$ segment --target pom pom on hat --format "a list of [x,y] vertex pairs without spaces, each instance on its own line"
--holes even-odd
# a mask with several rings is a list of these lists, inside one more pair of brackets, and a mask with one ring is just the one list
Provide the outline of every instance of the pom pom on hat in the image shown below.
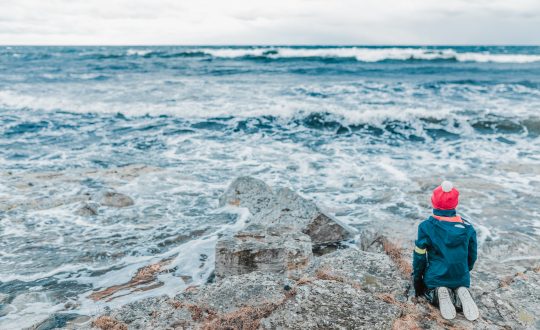
[[443,181],[441,185],[443,191],[445,192],[449,192],[453,189],[453,185],[452,182],[448,181]]
[[459,191],[453,187],[453,184],[449,181],[443,181],[441,185],[434,189],[431,199],[432,204],[435,209],[445,210],[449,210],[454,209],[457,207],[459,199]]

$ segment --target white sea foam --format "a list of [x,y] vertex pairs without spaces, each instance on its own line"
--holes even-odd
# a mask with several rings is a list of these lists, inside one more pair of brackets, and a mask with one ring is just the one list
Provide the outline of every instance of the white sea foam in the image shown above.
[[131,56],[144,56],[153,52],[149,49],[129,49],[126,51],[126,55]]
[[204,48],[199,50],[214,57],[231,58],[236,58],[248,56],[264,56],[275,59],[284,58],[312,58],[316,57],[325,58],[353,58],[359,61],[366,62],[377,62],[387,60],[455,60],[461,62],[473,62],[520,63],[528,63],[540,61],[540,55],[530,54],[502,54],[486,52],[458,52],[453,49],[409,48],[368,48],[354,47],[332,48],[294,48],[282,47],[268,48]]
[[[297,47],[218,47],[214,48],[190,48],[184,52],[189,53],[196,53],[201,52],[214,57],[219,58],[265,57],[273,59],[288,58],[350,58],[362,62],[378,62],[388,60],[402,61],[411,60],[455,60],[461,62],[473,62],[484,63],[488,62],[501,63],[531,63],[540,61],[540,55],[534,54],[504,53],[492,53],[488,51],[481,51],[475,52],[467,51],[461,52],[451,48],[443,48],[383,47],[311,47],[307,48]],[[152,52],[152,49],[127,49],[126,56],[144,56]]]
[[[453,96],[461,92],[460,99],[466,98],[467,107],[475,109],[477,119],[491,115],[507,117],[509,108],[512,108],[512,120],[526,119],[536,115],[536,110],[540,105],[540,100],[533,91],[523,96],[523,103],[496,93],[497,88],[486,91],[460,91],[460,87],[449,87],[431,95],[427,93],[425,101],[421,102],[408,95],[415,93],[414,89],[407,86],[398,86],[406,91],[398,95],[392,91],[392,86],[376,86],[376,84],[367,84],[363,86],[348,86],[346,91],[336,91],[340,86],[333,86],[326,89],[305,87],[305,91],[320,93],[337,93],[335,97],[329,97],[325,99],[311,99],[301,95],[274,96],[279,92],[274,86],[263,87],[266,93],[252,94],[249,88],[239,90],[233,95],[217,87],[213,95],[198,102],[193,102],[188,99],[181,99],[171,104],[151,101],[144,102],[135,100],[124,102],[97,98],[90,92],[86,95],[81,95],[79,90],[59,90],[58,94],[38,95],[21,91],[0,90],[0,107],[11,109],[33,109],[49,111],[65,111],[77,113],[99,113],[110,114],[121,113],[128,116],[157,115],[164,114],[197,120],[209,118],[234,116],[238,119],[271,116],[286,120],[305,117],[312,113],[323,112],[329,114],[328,120],[333,119],[345,125],[370,124],[377,126],[389,120],[393,120],[413,123],[419,119],[431,118],[438,120],[449,119],[465,122],[470,117],[463,114],[463,101],[453,101]],[[196,88],[191,82],[185,88],[187,94],[191,88],[196,93]],[[142,87],[133,85],[133,93]],[[449,126],[450,131],[457,129]],[[139,94],[145,94],[142,88]]]

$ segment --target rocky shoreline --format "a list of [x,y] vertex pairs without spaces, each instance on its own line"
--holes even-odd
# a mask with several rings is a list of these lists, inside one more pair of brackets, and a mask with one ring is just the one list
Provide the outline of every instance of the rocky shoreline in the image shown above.
[[[402,247],[380,233],[369,231],[359,233],[323,212],[312,202],[285,188],[271,188],[262,181],[249,177],[240,177],[232,183],[220,199],[220,206],[229,205],[248,208],[251,215],[244,229],[230,236],[224,236],[219,239],[216,248],[215,274],[206,285],[190,287],[174,297],[165,296],[145,299],[103,313],[84,325],[84,329],[337,329],[536,329],[540,327],[540,268],[536,266],[503,278],[479,276],[473,271],[473,294],[476,298],[481,312],[481,319],[470,323],[461,314],[453,321],[442,320],[437,310],[422,299],[414,298],[409,281],[410,271],[410,250]],[[140,278],[150,278],[161,269],[159,265],[143,273]],[[80,329],[82,326],[68,323],[67,327]],[[108,290],[102,290],[104,297]]]

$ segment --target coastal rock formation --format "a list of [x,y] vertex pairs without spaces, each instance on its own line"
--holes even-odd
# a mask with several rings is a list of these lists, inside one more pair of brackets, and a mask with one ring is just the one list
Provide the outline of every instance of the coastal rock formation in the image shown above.
[[249,209],[252,216],[246,229],[231,236],[222,237],[217,243],[216,252],[216,264],[215,273],[218,280],[230,275],[240,275],[255,271],[260,271],[292,275],[297,272],[306,268],[312,259],[312,245],[335,244],[352,237],[352,232],[337,220],[330,217],[320,211],[316,204],[303,198],[299,195],[287,188],[280,188],[273,190],[263,182],[257,179],[249,177],[240,177],[234,181],[220,198],[220,205],[231,205],[245,207]]
[[[400,317],[401,310],[399,306],[371,293],[354,280],[343,277],[326,268],[320,268],[295,279],[291,279],[281,274],[260,272],[255,271],[244,275],[231,275],[218,282],[191,288],[173,298],[165,297],[151,298],[136,302],[108,312],[105,316],[108,324],[115,322],[130,329],[312,329],[348,329],[355,328],[368,329],[391,328],[392,324]],[[340,249],[332,254],[337,260],[342,260],[349,251]],[[382,268],[391,269],[392,261],[388,258],[381,258]],[[366,269],[373,260],[359,258],[358,267],[366,260]],[[406,291],[404,287],[396,291]],[[363,255],[362,250],[358,256]]]
[[313,244],[318,245],[330,244],[335,243],[349,239],[353,237],[352,232],[336,219],[329,216],[320,211],[316,204],[302,197],[288,188],[278,188],[275,193],[267,208],[262,209],[259,213],[255,214],[252,221],[254,224],[258,224],[266,226],[284,226],[298,230],[310,236]]
[[[173,298],[165,296],[145,299],[104,313],[82,329],[182,329],[450,329],[538,329],[540,308],[540,268],[531,268],[502,279],[475,270],[472,291],[477,300],[482,317],[474,322],[469,322],[460,314],[452,321],[442,319],[438,310],[422,298],[415,298],[410,283],[410,250],[406,249],[377,232],[363,232],[356,245],[319,256],[313,255],[312,250],[319,244],[330,242],[335,243],[352,235],[346,228],[320,211],[316,205],[288,189],[272,189],[260,180],[244,177],[235,180],[220,199],[220,205],[234,205],[248,208],[252,215],[246,227],[237,233],[219,238],[216,248],[216,282],[198,286],[191,286]],[[154,279],[161,269],[155,266],[142,281]],[[110,291],[94,293],[107,297]],[[142,275],[147,270],[138,270]]]
[[226,237],[218,241],[216,248],[216,261],[215,270],[216,278],[220,279],[232,275],[239,275],[257,271],[286,274],[290,272],[298,271],[307,267],[312,257],[312,247],[310,237],[299,232],[284,232],[269,230],[259,230],[257,231],[243,231],[238,233],[231,237]]
[[354,233],[338,220],[322,212],[315,203],[304,198],[287,188],[279,188],[274,191],[262,181],[251,177],[240,177],[234,181],[220,198],[220,206],[229,205],[239,206],[248,208],[253,216],[250,222],[264,227],[284,227],[300,231],[310,236],[314,245],[332,244],[352,238]]

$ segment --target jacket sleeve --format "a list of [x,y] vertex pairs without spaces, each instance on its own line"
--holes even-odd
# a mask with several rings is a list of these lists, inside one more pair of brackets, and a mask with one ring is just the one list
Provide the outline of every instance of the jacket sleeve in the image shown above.
[[473,228],[473,232],[469,240],[468,249],[468,266],[470,272],[472,270],[477,259],[477,237],[476,232]]
[[422,294],[423,288],[425,287],[423,281],[423,276],[425,272],[427,265],[427,250],[429,246],[429,238],[424,231],[421,225],[418,228],[418,236],[415,242],[415,246],[413,254],[413,281],[416,293],[418,295]]

